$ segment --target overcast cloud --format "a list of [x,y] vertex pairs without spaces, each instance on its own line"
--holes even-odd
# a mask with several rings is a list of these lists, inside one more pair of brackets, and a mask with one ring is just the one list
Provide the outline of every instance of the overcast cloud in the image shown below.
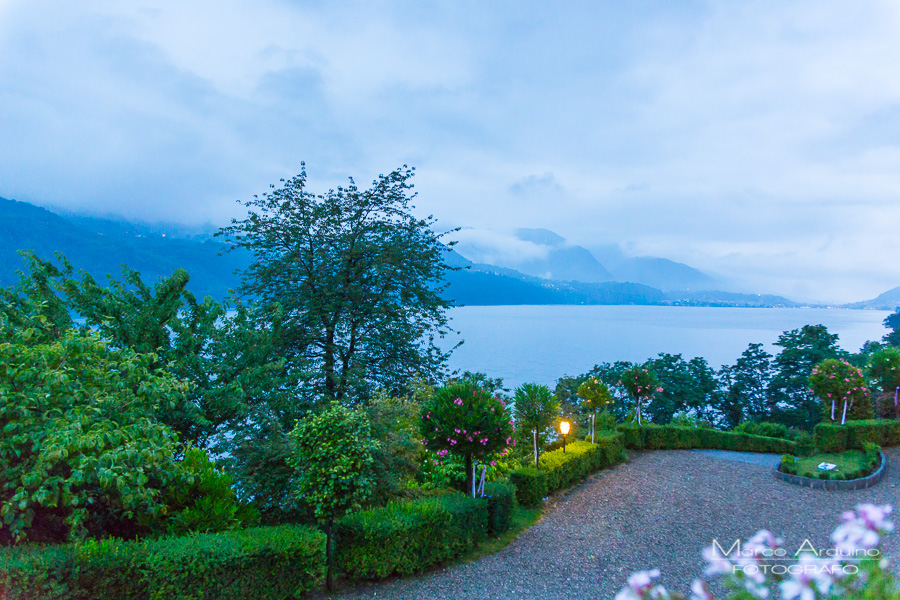
[[620,242],[629,252],[677,259],[738,282],[749,290],[834,302],[866,299],[900,283],[897,236],[900,213],[900,4],[892,1],[710,2],[359,2],[59,2],[0,0],[0,195],[54,207],[152,220],[221,223],[237,211],[235,203],[298,171],[305,159],[315,190],[336,185],[352,174],[361,184],[404,163],[417,167],[418,209],[452,225],[509,231],[517,227],[546,227],[583,246]]

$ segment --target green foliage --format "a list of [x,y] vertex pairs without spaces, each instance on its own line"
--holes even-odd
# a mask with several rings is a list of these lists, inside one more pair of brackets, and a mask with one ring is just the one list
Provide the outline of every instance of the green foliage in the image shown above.
[[783,454],[781,460],[780,467],[779,467],[782,472],[789,474],[796,474],[796,462],[794,456],[789,454]]
[[360,190],[350,178],[349,185],[317,195],[308,190],[304,164],[300,174],[243,204],[248,210],[247,217],[219,231],[236,248],[244,248],[254,256],[254,262],[243,275],[242,292],[260,300],[264,305],[279,304],[284,310],[283,352],[307,364],[307,385],[328,400],[355,400],[367,397],[369,389],[383,389],[393,395],[400,394],[409,380],[418,375],[435,381],[443,372],[447,354],[435,344],[435,337],[446,334],[448,302],[441,297],[443,277],[448,268],[443,259],[447,249],[433,229],[435,220],[415,218],[410,209],[413,170],[406,167],[378,177],[369,189]]
[[376,482],[373,501],[377,504],[383,504],[404,494],[407,483],[415,479],[418,473],[423,453],[419,429],[419,424],[421,409],[418,398],[414,396],[394,398],[376,394],[365,404],[363,409],[367,416],[373,437],[378,443],[378,447],[375,451],[375,472]]
[[353,579],[370,579],[383,578],[395,573],[406,575],[457,556],[486,538],[489,523],[488,502],[483,499],[473,499],[459,493],[451,493],[440,496],[390,504],[384,507],[354,513],[337,522],[335,532],[338,548],[336,561],[339,569],[346,577]]
[[256,509],[251,506],[242,506],[236,497],[232,485],[231,477],[211,461],[206,451],[198,448],[189,448],[178,466],[182,474],[181,478],[163,490],[163,500],[168,507],[169,515],[166,524],[167,531],[171,534],[185,534],[193,532],[210,533],[236,529],[258,524],[259,517]]
[[885,327],[891,330],[890,332],[883,337],[883,341],[894,347],[900,346],[900,309],[885,318],[883,322]]
[[[714,372],[703,358],[694,358],[686,362],[679,353],[675,355],[662,353],[657,358],[648,362],[645,367],[652,376],[640,375],[641,386],[647,402],[644,411],[654,423],[667,424],[677,413],[688,412],[695,414],[701,419],[710,419],[713,396],[718,384]],[[634,397],[635,390],[629,388],[629,393]]]
[[420,428],[423,439],[428,448],[442,458],[450,454],[466,459],[466,490],[471,489],[473,458],[487,462],[493,455],[504,456],[515,442],[512,438],[514,431],[512,419],[508,408],[502,400],[492,396],[472,382],[449,383],[435,391],[434,396],[423,403]]
[[795,453],[796,446],[794,442],[779,438],[772,438],[730,431],[721,431],[708,428],[698,428],[650,425],[642,428],[629,423],[617,426],[617,431],[623,434],[625,447],[635,449],[689,449],[693,448],[714,449],[749,452],[778,453]]
[[137,542],[125,542],[117,540],[91,541],[63,546],[36,546],[0,551],[0,592],[3,598],[11,600],[80,600],[90,598],[113,598],[125,600],[197,600],[204,598],[255,600],[295,597],[316,586],[324,571],[324,536],[314,529],[300,526],[280,526],[214,534],[202,534]]
[[[782,472],[810,478],[817,478],[827,480],[847,480],[856,479],[870,475],[878,467],[880,448],[877,444],[867,443],[865,450],[847,450],[837,453],[822,453],[803,458],[786,461],[783,456],[781,467]],[[835,464],[836,468],[829,471],[820,471],[817,466],[823,462]]]
[[793,427],[800,427],[809,430],[819,421],[821,415],[818,402],[809,387],[809,378],[814,367],[825,360],[842,357],[842,352],[837,344],[838,336],[829,333],[824,325],[807,325],[802,328],[784,332],[775,344],[783,348],[774,361],[775,374],[769,386],[769,401],[774,410],[771,419]]
[[536,466],[538,465],[541,446],[540,437],[548,427],[551,427],[559,411],[559,403],[548,387],[540,384],[526,383],[516,389],[514,397],[515,414],[520,431],[527,431],[532,433],[532,441],[534,448],[534,458]]
[[787,426],[781,423],[763,422],[745,421],[734,428],[734,432],[769,437],[776,437],[786,439],[791,439],[792,435]]
[[486,483],[484,493],[487,500],[488,518],[488,534],[492,536],[500,535],[508,530],[512,522],[512,517],[516,504],[516,489],[513,484],[501,482]]
[[613,402],[613,398],[608,387],[605,383],[594,376],[590,376],[587,380],[579,385],[577,392],[578,396],[583,399],[583,406],[593,413],[606,407]]
[[617,423],[615,415],[605,409],[597,415],[595,419],[595,430],[601,432],[610,431],[614,431]]
[[724,419],[725,426],[735,427],[745,419],[759,421],[771,418],[777,408],[768,391],[773,375],[772,356],[764,350],[762,344],[756,343],[749,345],[733,365],[723,367],[718,373],[720,387],[717,396],[717,406]]
[[296,493],[310,505],[316,517],[321,520],[336,518],[348,511],[359,509],[371,496],[375,483],[375,453],[378,449],[378,444],[372,437],[370,427],[364,411],[350,409],[334,403],[318,413],[311,414],[297,424],[291,435],[295,445],[295,451],[290,461],[295,470]]
[[819,452],[835,453],[850,449],[862,449],[866,442],[872,442],[884,447],[900,445],[900,422],[895,420],[871,419],[872,420],[847,421],[844,426],[834,423],[819,423],[815,429],[815,438],[816,446]]
[[511,483],[515,486],[516,491],[515,493],[517,502],[521,505],[528,507],[532,507],[539,506],[543,498],[547,496],[548,492],[547,482],[548,478],[548,474],[546,470],[542,471],[532,467],[525,467],[512,471],[509,475]]
[[[816,396],[822,400],[822,410],[825,420],[835,421],[839,419],[842,424],[848,419],[862,419],[871,418],[873,414],[865,379],[861,369],[851,365],[847,360],[829,359],[815,366],[809,378],[810,385]],[[836,408],[840,411],[837,417]]]
[[887,418],[900,418],[900,407],[895,405],[895,398],[900,388],[900,349],[895,346],[889,346],[878,350],[869,356],[868,374],[874,380],[882,392],[878,400],[877,413],[878,417]]
[[155,420],[154,412],[161,406],[178,404],[187,386],[166,375],[151,371],[152,356],[134,354],[128,350],[112,350],[94,334],[81,334],[69,329],[57,340],[41,339],[40,328],[27,327],[11,329],[7,320],[5,341],[0,344],[0,421],[0,472],[3,480],[0,507],[4,534],[16,538],[48,541],[112,534],[129,537],[163,519],[164,508],[159,491],[181,477],[174,460],[176,438],[169,428]]

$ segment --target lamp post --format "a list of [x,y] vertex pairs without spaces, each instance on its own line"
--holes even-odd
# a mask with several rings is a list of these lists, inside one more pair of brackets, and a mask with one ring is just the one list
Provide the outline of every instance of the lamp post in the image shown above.
[[563,436],[563,448],[564,454],[566,451],[566,437],[570,429],[570,425],[568,421],[562,421],[560,424],[560,430]]

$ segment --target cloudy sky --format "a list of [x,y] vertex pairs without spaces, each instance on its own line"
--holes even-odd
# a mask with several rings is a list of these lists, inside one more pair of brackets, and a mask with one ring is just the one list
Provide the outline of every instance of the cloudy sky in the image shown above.
[[618,2],[234,2],[230,0],[159,2],[0,0],[0,196],[66,209],[149,220],[219,224],[236,213],[236,203],[297,172],[305,159],[314,190],[336,185],[352,174],[361,184],[404,163],[417,167],[418,208],[445,223],[498,231],[544,226],[581,245],[620,243],[631,253],[669,257],[738,281],[748,290],[826,301],[858,301],[900,284],[900,4],[894,1]]

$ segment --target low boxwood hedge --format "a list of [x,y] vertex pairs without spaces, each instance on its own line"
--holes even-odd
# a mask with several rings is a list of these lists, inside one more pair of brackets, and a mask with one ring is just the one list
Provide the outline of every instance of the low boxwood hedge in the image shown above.
[[817,449],[824,453],[832,453],[841,452],[848,449],[864,449],[864,443],[869,442],[883,446],[893,446],[900,445],[900,421],[883,419],[848,421],[843,425],[827,422],[819,423],[815,428],[815,440]]
[[258,600],[295,597],[312,588],[323,576],[325,536],[311,527],[286,526],[247,529],[241,531],[126,542],[113,540],[56,546],[13,548],[0,552],[0,598],[7,600],[81,600],[91,598],[115,598],[125,600],[192,600],[204,598]]
[[622,433],[626,448],[635,449],[691,449],[695,448],[785,454],[795,454],[797,449],[795,442],[781,438],[775,438],[730,431],[721,431],[708,428],[700,428],[677,426],[662,426],[651,424],[640,426],[633,424],[622,424],[617,427],[617,431]]
[[577,441],[567,444],[565,451],[561,449],[543,454],[540,459],[541,470],[530,467],[517,469],[510,474],[510,480],[516,487],[516,497],[519,503],[526,506],[535,506],[549,493],[569,486],[590,474],[618,463],[624,459],[624,443],[623,436],[616,432],[608,432],[595,437],[596,443]]
[[337,569],[350,579],[378,579],[397,573],[405,575],[454,557],[486,538],[489,522],[488,499],[474,499],[461,493],[450,493],[445,495],[389,504],[384,507],[358,512],[345,517],[335,524],[335,548]]

